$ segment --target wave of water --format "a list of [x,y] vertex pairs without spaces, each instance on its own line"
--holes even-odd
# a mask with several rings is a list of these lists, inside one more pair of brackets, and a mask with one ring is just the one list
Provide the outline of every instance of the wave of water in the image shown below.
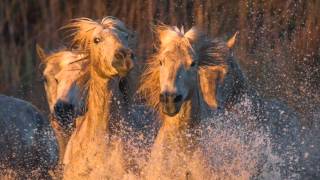
[[[181,142],[178,138],[171,141],[175,145],[155,144],[154,139],[156,138],[159,127],[159,122],[154,123],[149,112],[139,112],[134,112],[139,117],[130,122],[125,125],[124,132],[120,133],[123,141],[115,141],[110,147],[109,162],[106,162],[109,168],[105,170],[110,174],[110,179],[211,179],[215,180],[222,179],[276,179],[315,179],[320,176],[320,153],[319,149],[320,143],[320,128],[316,124],[313,129],[303,128],[303,134],[302,139],[297,145],[298,149],[292,149],[288,148],[283,151],[275,151],[275,145],[273,140],[269,133],[262,130],[253,129],[249,126],[243,125],[239,122],[242,116],[232,115],[211,118],[204,120],[202,124],[197,130],[201,137],[198,142],[197,148],[190,151],[181,151]],[[14,179],[12,172],[6,171],[0,179]],[[247,117],[245,117],[254,121],[255,117]],[[315,119],[320,117],[315,114]]]

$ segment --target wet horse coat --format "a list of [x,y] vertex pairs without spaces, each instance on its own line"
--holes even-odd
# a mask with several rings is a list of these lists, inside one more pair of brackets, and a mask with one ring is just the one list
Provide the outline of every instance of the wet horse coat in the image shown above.
[[142,78],[140,90],[142,94],[145,94],[147,102],[157,110],[162,120],[162,124],[159,131],[153,147],[148,169],[147,170],[147,178],[157,178],[161,177],[172,178],[187,178],[194,177],[205,178],[210,174],[207,168],[206,161],[202,155],[198,150],[198,141],[199,135],[197,131],[202,120],[210,116],[217,104],[213,88],[208,88],[208,71],[212,71],[217,74],[213,77],[217,81],[217,77],[223,77],[225,70],[224,58],[227,57],[228,51],[227,43],[216,41],[204,41],[204,37],[194,28],[185,33],[175,27],[163,26],[159,26],[156,30],[160,42],[156,54],[151,57]]
[[[217,39],[210,39],[195,27],[185,33],[176,27],[160,26],[156,29],[160,44],[155,54],[150,60],[142,79],[142,84],[140,90],[146,97],[147,102],[158,111],[163,121],[155,142],[151,159],[151,165],[160,161],[164,162],[163,167],[155,167],[154,171],[158,170],[159,176],[163,175],[162,172],[168,172],[175,176],[184,177],[185,174],[198,176],[199,177],[203,175],[197,174],[198,170],[188,173],[187,165],[181,173],[176,167],[183,166],[188,162],[200,159],[200,166],[206,167],[201,162],[206,163],[204,159],[191,157],[189,153],[196,149],[198,135],[196,132],[199,127],[204,127],[215,126],[215,119],[229,120],[235,117],[234,122],[239,123],[252,131],[262,131],[270,135],[273,146],[273,151],[277,153],[291,152],[284,156],[285,161],[284,166],[290,166],[290,168],[285,168],[282,173],[286,177],[288,173],[286,171],[295,167],[296,161],[296,146],[298,143],[300,126],[297,118],[293,112],[283,104],[275,101],[261,99],[254,90],[249,85],[243,74],[231,54],[230,50],[235,42],[236,35],[227,42]],[[177,153],[184,152],[182,156],[177,156],[176,160],[168,161],[167,158],[170,154],[170,148],[172,157],[169,159],[174,159]],[[287,161],[291,156],[295,160]],[[213,119],[207,123],[207,118]],[[204,170],[204,178],[207,172]],[[175,170],[178,174],[174,175]]]
[[74,131],[68,144],[64,159],[65,168],[64,171],[64,179],[106,179],[112,177],[120,177],[124,172],[121,164],[112,164],[110,157],[115,157],[114,163],[121,161],[121,157],[110,156],[112,147],[121,148],[115,141],[116,146],[111,146],[111,142],[109,139],[109,123],[111,119],[118,118],[121,110],[117,105],[117,101],[114,101],[113,95],[119,91],[114,86],[115,80],[119,75],[124,76],[132,67],[132,60],[131,51],[128,46],[128,32],[123,23],[115,18],[108,17],[99,22],[83,18],[75,20],[66,26],[67,29],[75,30],[71,42],[79,44],[82,49],[88,52],[90,62],[87,76],[89,76],[87,84],[88,90],[87,112],[80,120],[81,124]]
[[[51,126],[47,118],[44,117],[36,107],[25,101],[18,99],[2,95],[0,95],[0,163],[0,176],[2,170],[9,169],[13,170],[17,174],[18,178],[36,177],[43,178],[49,178],[48,171],[54,169],[58,162],[58,145]],[[36,174],[32,174],[33,170]]]

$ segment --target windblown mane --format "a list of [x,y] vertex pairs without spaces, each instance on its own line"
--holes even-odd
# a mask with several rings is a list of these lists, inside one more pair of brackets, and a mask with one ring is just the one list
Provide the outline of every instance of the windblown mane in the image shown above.
[[161,25],[156,28],[156,37],[158,38],[158,42],[163,42],[155,46],[157,52],[148,59],[145,69],[141,77],[140,82],[139,92],[146,100],[149,105],[156,109],[160,108],[159,107],[160,99],[159,100],[160,91],[159,72],[160,60],[162,57],[162,53],[170,48],[174,48],[179,45],[182,49],[191,51],[194,57],[194,58],[198,59],[199,68],[203,68],[205,69],[210,66],[219,65],[227,65],[227,57],[229,50],[225,42],[221,40],[217,39],[211,39],[202,33],[198,28],[194,27],[185,33],[182,27],[180,31],[177,27],[173,27],[164,25]]
[[[128,29],[127,29],[124,23],[115,17],[108,16],[103,18],[100,22],[87,18],[77,18],[70,21],[71,22],[64,26],[60,30],[60,35],[67,46],[67,47],[72,49],[76,49],[80,52],[86,54],[87,59],[89,54],[90,53],[97,53],[94,51],[90,52],[92,39],[94,33],[98,33],[99,31],[110,30],[116,31],[118,33],[123,33],[130,38],[133,33]],[[82,75],[77,81],[77,83],[82,89],[82,93],[85,97],[87,94],[90,76],[87,69],[87,72]]]
[[79,49],[83,50],[87,50],[90,46],[91,39],[89,38],[92,38],[92,34],[96,31],[98,32],[106,29],[115,30],[131,35],[132,33],[131,31],[127,29],[123,22],[114,17],[108,16],[106,17],[105,17],[99,22],[93,20],[88,18],[79,18],[73,19],[66,25],[61,28],[60,29],[60,34],[64,42],[66,43],[67,47]]
[[[112,30],[118,31],[120,33],[126,33],[128,36],[133,34],[129,29],[127,29],[124,23],[115,17],[108,16],[105,17],[99,22],[93,20],[88,18],[79,18],[73,19],[66,25],[60,28],[61,36],[64,41],[67,45],[68,48],[77,49],[80,53],[86,54],[86,58],[88,58],[89,51],[90,51],[93,34],[96,31],[102,31],[107,29]],[[90,78],[88,73],[86,73],[79,79],[78,84],[81,85],[85,85]]]
[[60,30],[63,41],[66,43],[67,47],[75,48],[80,49],[87,49],[90,45],[91,37],[95,30],[102,30],[102,25],[93,20],[88,18],[78,18],[76,19],[72,19],[67,25],[63,26]]
[[111,16],[106,16],[108,17],[104,17],[101,21],[101,25],[102,24],[104,28],[115,29],[116,29],[121,32],[126,33],[130,35],[133,33],[128,29],[127,28],[123,22],[116,18]]

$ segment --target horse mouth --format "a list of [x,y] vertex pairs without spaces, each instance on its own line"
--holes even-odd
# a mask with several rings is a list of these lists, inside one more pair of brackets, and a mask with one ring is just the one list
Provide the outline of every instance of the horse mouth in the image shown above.
[[167,115],[171,117],[173,117],[179,113],[181,106],[181,104],[179,103],[164,103],[162,106],[162,112]]
[[117,69],[118,73],[120,77],[124,77],[128,75],[127,74],[131,71],[132,68],[128,69]]
[[112,63],[112,65],[117,71],[120,77],[124,77],[133,69],[134,65],[131,59],[115,59]]

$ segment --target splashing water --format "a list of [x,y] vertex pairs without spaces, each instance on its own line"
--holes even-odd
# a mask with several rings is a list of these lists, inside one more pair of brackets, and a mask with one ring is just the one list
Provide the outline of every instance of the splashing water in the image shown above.
[[[264,179],[282,179],[281,172],[279,164],[283,164],[284,160],[277,154],[273,152],[272,148],[270,136],[266,133],[262,131],[254,131],[248,127],[239,125],[238,119],[244,117],[238,116],[225,116],[210,118],[203,121],[204,123],[196,130],[201,136],[196,149],[190,150],[185,147],[181,147],[182,142],[179,138],[166,141],[166,136],[160,133],[157,134],[159,124],[155,124],[148,116],[149,112],[143,112],[134,112],[139,118],[130,124],[135,127],[129,127],[130,123],[124,125],[126,130],[122,135],[126,137],[124,141],[126,141],[124,159],[124,164],[117,161],[112,161],[111,165],[118,166],[117,162],[122,166],[129,164],[129,170],[119,179],[249,179],[253,178]],[[116,156],[121,157],[120,151],[112,153]],[[245,117],[249,119],[255,117]],[[158,136],[156,141],[154,139]],[[186,136],[192,136],[191,134]]]
[[[301,162],[294,159],[296,151],[290,152],[289,150],[283,154],[276,151],[269,132],[261,130],[254,129],[249,125],[240,122],[244,119],[252,121],[256,120],[256,116],[251,116],[226,112],[220,116],[216,116],[203,120],[201,125],[195,131],[200,135],[196,148],[191,150],[183,144],[179,138],[175,139],[171,139],[169,144],[158,132],[159,130],[160,121],[151,119],[155,114],[142,108],[144,107],[134,106],[129,114],[132,119],[124,119],[121,128],[124,131],[116,134],[122,137],[117,137],[111,138],[113,143],[110,146],[109,156],[110,161],[106,162],[109,168],[105,170],[109,174],[111,179],[209,179],[217,180],[220,179],[300,179],[303,177],[314,177],[305,170],[311,169],[315,172],[319,170],[319,166],[314,166],[317,162],[317,155],[316,138],[311,142],[311,137],[318,133],[316,126],[312,132],[304,128],[306,132],[301,145],[303,158]],[[7,173],[0,177],[2,179],[14,179],[14,175]],[[290,169],[291,166],[294,167],[299,163],[303,171],[299,173],[297,169]],[[191,133],[186,137],[192,137]]]
[[[268,136],[260,132],[250,133],[250,137],[248,137],[248,131],[244,128],[234,127],[230,129],[231,124],[227,126],[225,122],[223,126],[209,127],[203,126],[197,130],[204,136],[200,140],[198,149],[191,151],[183,151],[184,147],[179,147],[180,139],[175,139],[169,143],[165,143],[164,137],[160,137],[160,140],[155,142],[153,145],[149,144],[149,148],[144,150],[142,145],[131,145],[130,150],[131,157],[126,161],[131,161],[135,163],[134,170],[129,173],[124,174],[121,179],[211,179],[248,179],[252,178],[267,179],[281,179],[280,169],[278,164],[283,162],[282,158],[272,152],[272,148],[270,144],[270,140]],[[150,143],[143,142],[147,139],[139,139],[140,143],[146,144]],[[117,162],[113,161],[115,167]],[[134,159],[129,159],[132,157],[137,157]],[[130,143],[134,143],[132,139]],[[139,172],[137,174],[137,168]]]

